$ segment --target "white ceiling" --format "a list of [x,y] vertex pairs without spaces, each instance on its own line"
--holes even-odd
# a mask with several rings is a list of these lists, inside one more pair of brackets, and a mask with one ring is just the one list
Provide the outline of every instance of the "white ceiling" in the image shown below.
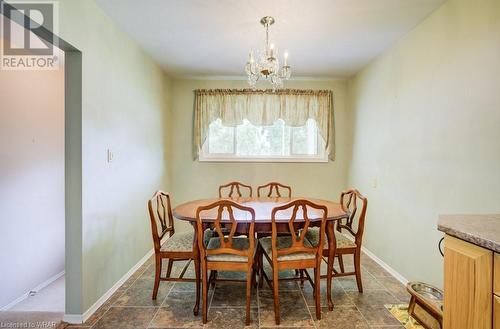
[[412,29],[446,0],[160,0],[97,0],[98,4],[107,14],[169,73],[175,76],[243,76],[249,49],[264,46],[264,30],[259,21],[262,16],[275,16],[276,22],[271,28],[272,39],[279,51],[288,50],[294,77],[339,78],[351,76]]

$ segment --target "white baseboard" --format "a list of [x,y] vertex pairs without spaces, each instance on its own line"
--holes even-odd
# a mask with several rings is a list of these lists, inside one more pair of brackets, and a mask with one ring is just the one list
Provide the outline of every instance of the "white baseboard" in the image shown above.
[[406,285],[409,281],[402,275],[386,263],[379,258],[373,253],[369,250],[363,246],[361,247],[362,251],[369,257],[388,272],[400,282],[404,285]]
[[80,324],[84,322],[83,320],[83,316],[79,314],[65,314],[63,317],[63,321],[64,321],[71,324]]
[[[372,252],[366,248],[367,247],[362,246],[361,250],[369,257],[388,272],[400,282],[404,285],[406,285],[409,281],[402,275],[382,260],[379,258]],[[351,236],[343,234],[346,238],[354,242],[354,238]]]
[[0,308],[0,311],[7,311],[27,298],[28,298],[30,292],[33,291],[37,292],[41,290],[49,285],[61,277],[65,274],[65,271],[63,270],[41,283],[35,287],[26,292],[22,295],[13,301],[6,305]]
[[15,300],[0,308],[0,311],[6,311],[23,301],[28,297],[29,292],[27,292],[25,293],[19,297],[15,299]]
[[123,276],[103,295],[86,311],[82,314],[65,314],[63,320],[71,324],[80,324],[85,322],[92,314],[96,312],[98,308],[102,306],[116,291],[119,287],[123,285],[145,262],[154,254],[154,249],[152,249],[137,263]]

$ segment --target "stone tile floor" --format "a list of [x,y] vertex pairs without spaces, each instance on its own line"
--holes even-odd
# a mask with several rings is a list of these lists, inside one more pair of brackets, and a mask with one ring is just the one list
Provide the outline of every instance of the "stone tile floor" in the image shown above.
[[[150,328],[244,328],[245,284],[217,283],[215,289],[210,289],[208,322],[204,327],[201,321],[201,316],[193,316],[192,312],[195,296],[194,283],[183,283],[161,282],[157,301],[151,301],[151,294],[154,277],[154,265],[150,259],[127,282],[123,284],[97,312],[81,326],[69,325],[67,329]],[[322,320],[316,320],[314,302],[311,287],[307,281],[302,288],[297,282],[284,282],[280,284],[281,328],[337,328],[341,329],[362,328],[395,329],[404,327],[385,309],[384,304],[400,304],[409,302],[409,296],[404,286],[367,256],[362,256],[362,276],[365,293],[358,293],[354,277],[334,278],[333,290],[334,310],[329,313],[326,302],[326,282],[321,282],[322,312]],[[251,328],[275,328],[272,293],[265,283],[263,289],[256,289],[252,298]],[[245,277],[242,273],[220,273],[219,277]],[[176,261],[172,275],[178,274],[184,265]],[[344,258],[346,270],[352,270],[352,261],[349,256]],[[192,263],[186,275],[194,276]],[[291,271],[280,273],[282,277],[295,274]]]

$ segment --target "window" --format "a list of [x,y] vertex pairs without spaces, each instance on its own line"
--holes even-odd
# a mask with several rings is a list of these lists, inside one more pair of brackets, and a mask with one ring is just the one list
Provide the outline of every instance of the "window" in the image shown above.
[[193,156],[200,161],[245,161],[268,162],[326,162],[334,157],[334,129],[333,96],[330,90],[312,90],[282,89],[274,91],[267,90],[231,89],[197,89],[195,93],[193,137]]
[[276,120],[272,126],[262,126],[254,125],[245,118],[241,124],[234,127],[223,126],[221,119],[217,119],[209,125],[208,134],[200,155],[200,161],[257,161],[296,162],[327,162],[328,158],[325,149],[325,143],[318,130],[316,123],[313,119],[308,119],[304,126],[296,127],[287,126],[282,119]]

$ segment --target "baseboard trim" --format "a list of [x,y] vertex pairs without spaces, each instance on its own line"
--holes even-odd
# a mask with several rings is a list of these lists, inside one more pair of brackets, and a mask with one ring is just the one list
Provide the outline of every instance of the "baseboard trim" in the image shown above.
[[[409,281],[402,275],[378,257],[372,252],[364,246],[361,247],[362,252],[363,252],[374,261],[388,272],[394,277],[401,283],[405,286]],[[343,234],[346,238],[354,242],[354,238],[351,236]]]
[[402,275],[382,260],[369,250],[366,247],[362,246],[362,251],[369,257],[388,272],[400,282],[404,285],[406,285],[409,281]]
[[89,318],[115,293],[117,289],[125,283],[154,253],[154,249],[149,250],[143,258],[142,258],[123,276],[103,295],[86,311],[82,314],[65,314],[63,320],[68,323],[73,324],[80,324],[85,322]]
[[82,315],[78,314],[65,314],[63,317],[63,321],[72,324],[81,324],[84,322],[83,319]]
[[41,290],[49,285],[61,277],[65,274],[64,270],[54,275],[40,284],[26,292],[22,295],[13,301],[6,305],[0,308],[0,311],[6,311],[28,298],[30,292],[33,291],[37,292]]

